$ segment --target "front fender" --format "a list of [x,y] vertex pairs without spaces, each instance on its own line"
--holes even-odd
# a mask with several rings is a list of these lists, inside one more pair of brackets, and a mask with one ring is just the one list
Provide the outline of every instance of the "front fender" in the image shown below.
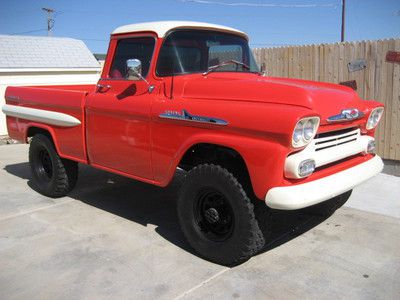
[[165,173],[161,171],[159,174],[166,174],[165,177],[154,178],[160,181],[160,185],[166,186],[171,180],[179,163],[186,152],[195,145],[204,143],[217,145],[233,149],[241,155],[247,167],[254,192],[258,198],[263,199],[270,188],[281,183],[283,171],[284,161],[288,153],[288,149],[284,147],[279,143],[262,139],[242,136],[236,136],[222,133],[222,132],[203,132],[192,136],[183,142],[173,159]]

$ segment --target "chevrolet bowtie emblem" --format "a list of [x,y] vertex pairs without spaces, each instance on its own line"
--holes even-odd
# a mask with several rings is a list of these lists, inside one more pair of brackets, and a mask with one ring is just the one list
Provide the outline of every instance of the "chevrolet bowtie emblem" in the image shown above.
[[359,111],[358,109],[344,109],[346,110],[342,110],[342,111],[340,114],[332,116],[327,119],[327,121],[331,123],[335,122],[339,122],[350,121],[358,119],[363,117],[364,115],[364,113]]

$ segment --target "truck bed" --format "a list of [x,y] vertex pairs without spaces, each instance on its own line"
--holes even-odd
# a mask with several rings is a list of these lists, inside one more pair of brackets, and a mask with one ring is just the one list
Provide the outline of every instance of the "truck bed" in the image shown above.
[[92,84],[94,85],[61,85],[41,86],[29,86],[28,88],[44,90],[54,90],[73,91],[90,92],[94,92],[96,87],[96,85]]
[[6,104],[3,108],[3,111],[7,111],[7,125],[10,137],[17,140],[26,142],[31,133],[38,130],[43,129],[51,133],[57,149],[61,157],[75,160],[81,162],[87,162],[87,157],[85,145],[85,125],[84,110],[86,95],[91,92],[95,92],[95,85],[65,85],[61,86],[42,86],[20,87],[8,87],[5,94]]

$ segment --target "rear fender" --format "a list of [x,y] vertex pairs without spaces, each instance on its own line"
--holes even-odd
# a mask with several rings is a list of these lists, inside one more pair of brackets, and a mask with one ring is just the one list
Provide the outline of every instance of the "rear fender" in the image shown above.
[[58,136],[55,131],[53,127],[45,124],[33,122],[30,122],[23,124],[20,119],[19,124],[20,126],[24,126],[23,131],[23,140],[26,144],[28,141],[28,133],[30,129],[34,128],[38,128],[47,131],[50,135],[52,139],[54,145],[59,156],[66,159],[77,161],[83,163],[87,163],[87,161],[73,156],[71,156],[65,153],[60,141],[57,137]]

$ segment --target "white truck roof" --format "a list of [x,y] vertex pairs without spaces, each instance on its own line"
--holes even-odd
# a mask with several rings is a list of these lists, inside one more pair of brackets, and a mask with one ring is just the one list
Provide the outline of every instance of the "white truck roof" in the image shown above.
[[131,33],[136,32],[155,32],[160,38],[165,37],[166,33],[174,29],[180,28],[195,29],[201,29],[212,30],[230,33],[240,35],[248,39],[247,34],[243,32],[236,29],[224,26],[209,23],[186,21],[162,21],[160,22],[151,22],[141,23],[126,25],[116,28],[111,34]]

